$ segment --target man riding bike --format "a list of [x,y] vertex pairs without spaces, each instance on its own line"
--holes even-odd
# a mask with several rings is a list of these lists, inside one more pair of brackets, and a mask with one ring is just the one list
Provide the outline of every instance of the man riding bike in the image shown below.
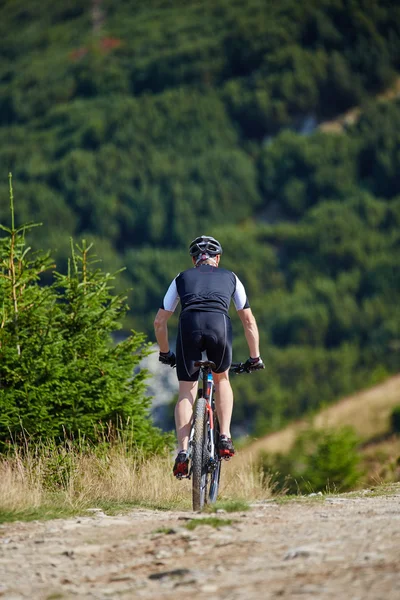
[[[234,455],[235,450],[231,439],[230,428],[233,406],[233,394],[229,379],[229,369],[232,359],[232,332],[228,309],[232,299],[242,322],[250,356],[244,365],[250,370],[257,370],[265,368],[259,354],[259,334],[255,318],[252,314],[243,284],[233,272],[218,267],[223,250],[219,242],[211,236],[201,236],[190,242],[189,251],[194,267],[180,273],[171,283],[155,318],[154,325],[156,338],[160,349],[159,359],[164,365],[176,366],[179,383],[179,395],[175,410],[175,419],[178,444],[178,451],[173,470],[175,476],[184,476],[188,474],[188,460],[187,449],[194,403],[197,395],[199,369],[193,365],[202,358],[202,352],[206,351],[208,359],[218,365],[213,375],[215,385],[216,405],[220,429],[220,437],[219,450],[220,456],[229,458]],[[176,356],[169,348],[167,322],[175,310],[180,300],[181,308],[176,348]]]

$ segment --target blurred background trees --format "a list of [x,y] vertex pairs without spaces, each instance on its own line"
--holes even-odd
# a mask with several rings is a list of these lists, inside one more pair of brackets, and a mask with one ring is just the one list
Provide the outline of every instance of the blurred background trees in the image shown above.
[[[262,354],[267,364],[266,376],[236,380],[235,426],[260,433],[399,369],[400,359],[400,279],[398,268],[400,249],[400,99],[384,96],[397,81],[400,64],[400,8],[387,0],[283,2],[216,0],[146,0],[72,0],[65,2],[6,0],[0,9],[0,160],[4,185],[0,197],[0,223],[8,224],[7,172],[13,171],[19,222],[42,221],[45,227],[31,230],[28,241],[37,248],[51,249],[59,272],[66,270],[70,236],[94,242],[107,272],[127,266],[117,284],[120,290],[131,288],[125,327],[146,332],[153,340],[152,319],[170,280],[189,265],[187,243],[201,232],[217,236],[224,247],[223,266],[233,269],[245,284],[261,330]],[[332,133],[323,132],[318,125],[356,107],[360,110],[354,122]],[[242,359],[248,354],[235,313],[235,358]]]

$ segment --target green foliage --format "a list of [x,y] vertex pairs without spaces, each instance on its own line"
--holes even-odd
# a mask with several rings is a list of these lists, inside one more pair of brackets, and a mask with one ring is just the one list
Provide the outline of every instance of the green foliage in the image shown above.
[[[386,0],[323,1],[208,0],[166,1],[102,0],[100,25],[95,25],[87,0],[54,3],[49,0],[5,0],[0,9],[0,163],[14,172],[19,203],[17,227],[31,221],[42,221],[46,227],[29,229],[29,240],[33,247],[51,248],[59,275],[54,285],[50,258],[28,252],[21,282],[26,278],[26,307],[18,317],[30,339],[20,341],[28,348],[24,354],[32,416],[26,423],[32,429],[39,403],[43,423],[50,423],[53,403],[43,406],[30,386],[38,385],[66,408],[65,427],[72,428],[81,410],[64,392],[52,390],[48,375],[62,363],[62,373],[75,395],[85,390],[91,380],[96,391],[91,403],[97,418],[106,418],[101,398],[112,392],[124,418],[133,409],[118,390],[128,364],[122,358],[112,383],[93,366],[101,361],[110,370],[114,359],[104,346],[118,320],[128,337],[130,326],[153,336],[152,323],[168,283],[180,271],[189,266],[187,243],[201,232],[216,234],[225,249],[222,265],[235,271],[244,283],[260,328],[263,357],[267,360],[268,376],[235,378],[235,425],[262,433],[376,379],[376,374],[396,372],[399,368],[400,312],[399,244],[400,212],[399,158],[400,102],[371,101],[375,94],[395,82],[400,66],[399,8]],[[117,309],[107,326],[97,354],[84,339],[92,331],[91,308],[111,301],[91,265],[90,293],[82,281],[83,256],[93,242],[108,274],[127,267],[118,280],[106,279],[117,294],[128,287],[129,312]],[[360,119],[339,134],[305,131],[308,120],[318,123],[359,105]],[[70,346],[77,343],[81,378],[74,381]],[[60,297],[66,296],[78,312],[74,331]],[[248,355],[244,337],[236,335],[233,349],[238,360]],[[17,338],[10,338],[3,371],[14,359]],[[71,260],[70,238],[88,240]],[[7,202],[0,202],[0,222],[10,224]],[[19,387],[18,407],[28,396]],[[232,312],[235,332],[242,326]],[[7,300],[4,308],[12,315],[12,302]],[[46,286],[47,297],[41,295],[38,284]],[[12,336],[11,325],[1,335]],[[46,329],[49,317],[56,324]],[[17,377],[11,368],[6,377]],[[43,339],[33,332],[47,332]],[[177,321],[171,323],[171,338]]]
[[302,216],[307,210],[318,202],[329,199],[342,200],[355,192],[355,183],[356,167],[355,160],[356,144],[345,136],[331,135],[317,133],[309,137],[300,136],[292,132],[285,131],[277,136],[274,142],[264,147],[260,156],[260,163],[261,185],[268,204],[277,203],[282,217],[290,218]]
[[55,280],[51,285],[39,286],[41,273],[51,268],[49,256],[43,253],[31,254],[24,235],[33,225],[15,227],[13,201],[11,188],[11,227],[1,227],[6,234],[0,241],[0,295],[1,317],[0,344],[0,442],[7,443],[10,439],[19,440],[23,434],[32,438],[70,438],[81,436],[96,441],[101,434],[108,439],[119,430],[127,430],[136,446],[147,451],[163,448],[166,441],[158,430],[154,429],[148,419],[149,400],[144,395],[147,371],[138,369],[140,360],[150,352],[144,336],[135,332],[118,344],[113,343],[112,336],[121,326],[121,320],[127,309],[124,297],[113,293],[113,276],[100,270],[85,241],[79,246],[71,248],[71,257],[67,274],[54,273]]
[[261,457],[261,462],[263,470],[268,473],[274,473],[278,487],[292,493],[306,493],[322,491],[347,491],[354,488],[362,475],[359,468],[360,458],[357,449],[359,442],[352,428],[345,427],[340,429],[333,429],[317,430],[309,428],[298,435],[293,446],[287,455],[268,455],[264,453]]
[[400,433],[400,405],[395,407],[392,411],[390,421],[391,419],[391,430],[396,433]]
[[400,120],[399,101],[395,103],[383,103],[372,105],[361,115],[360,119],[354,128],[354,136],[357,140],[359,146],[358,163],[359,176],[374,195],[390,199],[399,194],[398,166],[398,150],[400,142]]
[[208,505],[206,508],[206,512],[213,513],[220,511],[224,511],[228,513],[237,512],[244,512],[250,510],[250,506],[248,502],[239,499],[235,500],[217,501],[216,503]]
[[67,505],[60,503],[60,507],[55,501],[53,504],[45,505],[19,510],[6,510],[0,509],[0,524],[5,523],[19,521],[29,522],[30,521],[47,520],[61,518],[67,518],[75,516],[81,512],[80,510]]
[[152,533],[157,534],[159,534],[172,535],[176,533],[176,530],[170,527],[167,527],[163,526],[163,527],[158,528]]
[[228,526],[235,522],[231,519],[223,519],[215,517],[205,517],[203,518],[198,518],[190,520],[185,526],[190,531],[195,529],[196,527],[204,525],[213,527],[214,528],[219,528],[223,526]]

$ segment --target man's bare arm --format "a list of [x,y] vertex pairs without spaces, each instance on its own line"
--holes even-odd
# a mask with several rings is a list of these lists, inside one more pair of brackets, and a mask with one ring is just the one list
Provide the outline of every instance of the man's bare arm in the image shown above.
[[237,311],[243,325],[245,335],[249,348],[250,358],[257,358],[260,356],[259,345],[259,334],[257,324],[254,316],[250,308],[246,308]]
[[168,334],[168,330],[167,323],[173,312],[162,309],[159,309],[156,316],[154,321],[154,325],[155,335],[161,352],[168,353],[169,349]]

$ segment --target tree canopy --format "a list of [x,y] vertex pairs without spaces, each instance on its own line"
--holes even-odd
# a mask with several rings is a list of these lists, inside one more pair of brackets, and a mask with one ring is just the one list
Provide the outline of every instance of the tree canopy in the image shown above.
[[[322,0],[298,1],[174,0],[72,0],[65,2],[6,0],[0,8],[0,160],[5,184],[1,193],[0,223],[9,224],[6,177],[9,170],[14,174],[19,223],[42,220],[45,227],[28,232],[33,246],[51,249],[59,272],[67,272],[70,236],[93,242],[107,272],[127,267],[117,282],[118,290],[131,288],[125,328],[133,327],[152,336],[152,318],[171,279],[189,265],[187,243],[201,232],[218,236],[224,248],[223,265],[234,270],[245,284],[260,328],[267,375],[235,380],[237,403],[234,420],[262,432],[399,368],[400,281],[398,276],[400,203],[400,102],[378,97],[397,81],[400,64],[400,7],[387,0]],[[323,133],[317,125],[357,106],[360,117],[340,133]],[[237,359],[247,352],[240,328],[234,344]]]

